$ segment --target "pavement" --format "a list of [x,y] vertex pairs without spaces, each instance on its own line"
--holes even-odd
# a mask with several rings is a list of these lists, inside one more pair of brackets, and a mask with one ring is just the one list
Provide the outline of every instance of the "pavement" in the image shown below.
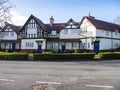
[[47,84],[54,88],[56,90],[120,90],[120,60],[114,60],[110,61],[109,60],[105,61],[81,61],[63,62],[50,62],[26,61],[0,61],[0,90],[33,90],[34,85],[35,87],[39,86],[42,87],[41,84]]

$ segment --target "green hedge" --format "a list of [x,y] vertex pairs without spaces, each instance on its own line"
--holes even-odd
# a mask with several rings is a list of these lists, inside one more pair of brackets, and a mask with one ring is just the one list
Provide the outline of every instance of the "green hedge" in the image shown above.
[[33,59],[36,60],[61,60],[59,61],[66,60],[86,60],[90,59],[88,60],[93,60],[93,59],[95,55],[94,53],[90,54],[33,54]]
[[105,60],[106,59],[120,59],[120,53],[100,53],[99,55],[101,59]]
[[2,54],[1,52],[0,57],[0,59],[3,60],[28,60],[28,54],[15,53],[4,53]]

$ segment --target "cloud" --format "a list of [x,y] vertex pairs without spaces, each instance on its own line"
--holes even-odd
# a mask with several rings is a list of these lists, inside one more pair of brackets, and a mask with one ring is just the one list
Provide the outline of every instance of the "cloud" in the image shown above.
[[18,25],[24,25],[25,21],[26,23],[27,17],[23,16],[18,12],[14,11],[12,11],[10,12],[12,16],[11,15],[11,20],[13,24]]

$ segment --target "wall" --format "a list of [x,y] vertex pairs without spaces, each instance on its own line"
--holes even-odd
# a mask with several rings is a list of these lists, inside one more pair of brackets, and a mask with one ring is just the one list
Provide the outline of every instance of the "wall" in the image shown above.
[[[85,18],[82,22],[80,26],[80,33],[84,35],[86,32],[86,35],[84,36],[88,37],[91,36],[92,37],[96,36],[96,28]],[[87,34],[88,33],[90,34]],[[88,36],[88,35],[89,35],[90,36]]]
[[73,38],[79,38],[79,35],[80,29],[75,29],[79,31],[78,32],[77,34],[73,34],[71,30],[73,29],[68,29],[68,34],[64,34],[64,29],[62,29],[60,33],[60,39],[64,39]]
[[[79,49],[79,42],[47,42],[47,49],[54,49],[52,45],[54,44],[52,43],[57,43],[58,44],[58,48],[56,49],[61,49],[62,45],[65,45],[66,49]],[[76,43],[76,47],[73,47],[73,43]]]
[[[46,39],[22,39],[21,42],[21,49],[38,49],[38,42],[42,42],[42,49],[46,49]],[[26,47],[26,43],[29,43],[27,42],[31,43],[30,42],[35,44],[32,46],[34,47]]]

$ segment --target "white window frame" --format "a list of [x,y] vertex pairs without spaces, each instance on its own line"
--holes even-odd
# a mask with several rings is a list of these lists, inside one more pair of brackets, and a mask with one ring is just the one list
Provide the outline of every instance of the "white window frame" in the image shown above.
[[25,47],[31,48],[29,47],[34,47],[34,42],[26,42],[25,45]]
[[52,36],[56,36],[57,34],[56,30],[52,30],[51,33]]
[[77,42],[73,42],[73,46],[72,44],[73,47],[78,47],[78,43]]
[[68,29],[64,29],[63,32],[64,30],[64,34],[68,34]]

